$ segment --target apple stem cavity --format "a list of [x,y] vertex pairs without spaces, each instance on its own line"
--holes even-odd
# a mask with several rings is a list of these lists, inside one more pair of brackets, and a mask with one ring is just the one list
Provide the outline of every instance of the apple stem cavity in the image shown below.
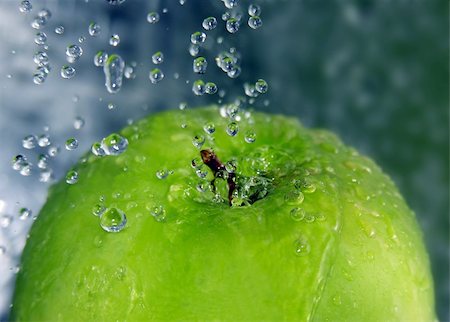
[[243,176],[238,176],[236,173],[236,167],[233,165],[228,167],[221,162],[213,150],[210,149],[200,150],[200,153],[203,163],[209,167],[214,174],[214,178],[211,182],[212,192],[216,194],[215,180],[219,178],[227,181],[228,189],[228,202],[230,207],[235,206],[247,206],[267,196],[272,186],[272,179],[261,176],[253,176],[249,177]]
[[228,197],[229,205],[232,206],[233,193],[236,189],[236,176],[234,171],[228,171],[225,166],[218,158],[214,151],[210,149],[202,150],[200,152],[203,163],[207,165],[213,172],[215,178],[211,182],[211,184],[214,194],[216,190],[215,184],[215,180],[218,178],[226,179],[228,187]]

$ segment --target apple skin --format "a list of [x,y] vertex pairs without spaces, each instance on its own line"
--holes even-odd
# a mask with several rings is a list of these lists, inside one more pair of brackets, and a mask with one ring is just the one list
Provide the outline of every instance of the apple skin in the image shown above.
[[[21,269],[18,275],[11,315],[12,320],[37,320],[90,321],[135,320],[315,321],[435,321],[433,290],[428,258],[416,219],[389,178],[370,160],[343,144],[328,131],[306,129],[294,118],[253,112],[239,123],[240,132],[233,138],[224,131],[230,120],[220,117],[218,107],[156,113],[124,129],[121,134],[129,140],[127,151],[119,156],[96,157],[89,153],[76,167],[80,177],[77,184],[69,185],[62,181],[51,188],[48,199],[32,229],[22,257]],[[269,176],[274,178],[272,190],[266,197],[247,207],[229,207],[227,203],[214,203],[212,191],[200,192],[195,187],[199,180],[190,164],[192,159],[199,157],[199,150],[191,142],[195,135],[204,135],[203,126],[208,121],[215,123],[216,132],[206,141],[202,148],[212,147],[222,161],[237,158],[237,172],[249,174],[265,167]],[[107,233],[99,226],[99,218],[92,214],[92,209],[103,195],[106,207],[117,207],[125,212],[128,220],[126,227],[118,233]],[[292,198],[298,191],[293,182],[306,179],[316,188],[303,191],[304,200]],[[164,206],[166,218],[160,223],[150,215],[150,208]],[[257,134],[256,142],[249,144],[244,141],[244,135],[249,129]],[[294,220],[290,213],[294,207],[306,212],[302,220]],[[158,179],[154,174],[161,169],[174,170],[166,179]]]

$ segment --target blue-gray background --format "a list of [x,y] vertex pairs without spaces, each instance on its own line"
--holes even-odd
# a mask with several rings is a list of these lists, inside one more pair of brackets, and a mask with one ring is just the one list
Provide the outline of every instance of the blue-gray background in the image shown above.
[[[244,23],[236,35],[228,35],[221,20],[218,29],[209,34],[203,54],[209,59],[207,77],[228,91],[224,101],[242,92],[242,82],[264,78],[270,83],[270,94],[256,101],[255,109],[298,116],[307,126],[328,128],[339,134],[344,141],[374,159],[395,181],[420,222],[430,255],[436,288],[437,311],[441,321],[449,321],[449,289],[449,151],[448,2],[431,0],[331,1],[302,0],[270,1],[257,1],[262,7],[263,28],[253,31]],[[10,168],[10,158],[22,152],[33,162],[39,152],[23,150],[20,139],[29,133],[42,134],[46,125],[54,143],[61,146],[68,137],[75,136],[81,141],[78,151],[62,151],[52,163],[56,178],[60,178],[92,142],[133,120],[157,110],[175,108],[181,100],[193,105],[217,101],[217,98],[194,98],[186,81],[197,79],[191,71],[192,59],[187,51],[190,33],[200,29],[203,18],[212,15],[219,19],[225,8],[220,0],[189,0],[183,5],[174,0],[146,1],[128,0],[119,6],[108,5],[105,0],[32,0],[33,11],[28,14],[19,13],[17,0],[0,0],[0,216],[6,214],[16,217],[19,207],[27,206],[37,213],[45,200],[48,185],[38,182],[37,174],[24,178]],[[7,250],[0,258],[0,316],[6,319],[14,277],[14,272],[30,222],[15,219],[8,228],[0,228],[0,245]],[[128,62],[138,62],[136,80],[126,80],[120,94],[112,95],[105,92],[103,72],[92,64],[93,56],[100,49],[119,53]],[[43,31],[47,33],[52,70],[44,85],[34,85],[31,76],[35,67],[32,58],[38,47],[33,41],[35,31],[29,23],[39,10],[45,7],[52,11],[52,17]],[[243,72],[239,81],[231,82],[214,66],[213,58],[220,48],[215,42],[220,35],[224,37],[223,49],[234,45],[241,53]],[[62,80],[58,71],[64,63],[66,46],[73,43],[82,35],[86,37],[83,57],[74,65],[78,73],[72,80]],[[152,86],[147,78],[151,65],[151,54],[159,50],[163,51],[166,58],[161,67],[167,77],[160,83]],[[94,39],[86,32],[90,21],[97,21],[103,27],[100,36]],[[153,10],[160,12],[161,20],[156,26],[146,23],[146,13]],[[85,127],[77,132],[72,126],[75,116],[82,116],[86,121]],[[113,32],[121,36],[121,44],[115,48],[108,45],[108,38]],[[56,35],[53,30],[58,24],[65,27],[64,35]],[[106,108],[109,101],[117,105],[113,111]],[[179,72],[179,80],[172,76]]]

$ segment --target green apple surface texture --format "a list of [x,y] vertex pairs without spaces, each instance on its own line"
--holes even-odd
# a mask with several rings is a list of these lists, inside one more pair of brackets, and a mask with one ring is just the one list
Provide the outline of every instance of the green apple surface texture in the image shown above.
[[[69,185],[64,180],[51,188],[48,200],[32,228],[22,258],[11,314],[12,320],[111,321],[161,320],[242,321],[431,321],[435,318],[432,280],[427,256],[415,216],[405,203],[391,180],[370,160],[343,144],[329,131],[305,129],[295,118],[259,113],[242,113],[234,124],[215,107],[180,111],[169,111],[150,116],[124,129],[120,134],[130,142],[127,149],[122,155],[101,157],[89,154],[75,166],[79,178],[77,184]],[[211,149],[223,163],[232,160],[238,179],[237,195],[231,207],[228,203],[226,180],[219,178],[215,180],[216,196],[212,191],[213,172],[200,159],[200,149]],[[126,226],[119,232],[106,232],[100,225],[101,219],[92,213],[104,208],[126,214]]]

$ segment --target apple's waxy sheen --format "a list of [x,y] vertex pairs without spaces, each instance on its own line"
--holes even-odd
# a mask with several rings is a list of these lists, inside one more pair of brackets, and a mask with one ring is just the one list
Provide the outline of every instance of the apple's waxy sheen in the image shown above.
[[[15,320],[107,321],[166,320],[282,321],[430,321],[434,319],[433,289],[428,259],[416,220],[392,182],[374,163],[343,144],[332,134],[326,131],[305,129],[295,118],[257,113],[242,117],[237,135],[233,138],[225,132],[229,119],[220,116],[218,108],[211,108],[164,112],[148,117],[124,129],[121,133],[130,142],[127,151],[118,156],[96,157],[90,154],[76,166],[79,182],[71,186],[62,181],[51,188],[48,199],[33,227],[23,255],[15,293],[11,318]],[[200,192],[196,187],[201,180],[191,166],[191,160],[200,156],[192,141],[196,135],[206,136],[203,148],[212,148],[223,162],[235,158],[238,174],[249,177],[260,175],[273,180],[270,193],[250,206],[229,208],[227,202],[215,203],[212,191]],[[105,232],[92,212],[103,195],[105,207],[117,207],[127,215],[127,226],[118,233]],[[152,208],[163,206],[165,219],[158,222],[151,214]],[[209,137],[202,128],[208,122],[214,123],[216,131]],[[248,131],[256,133],[256,142],[249,144],[243,139]],[[165,169],[174,171],[163,180],[154,174]],[[226,186],[218,182],[218,190],[225,194]]]

